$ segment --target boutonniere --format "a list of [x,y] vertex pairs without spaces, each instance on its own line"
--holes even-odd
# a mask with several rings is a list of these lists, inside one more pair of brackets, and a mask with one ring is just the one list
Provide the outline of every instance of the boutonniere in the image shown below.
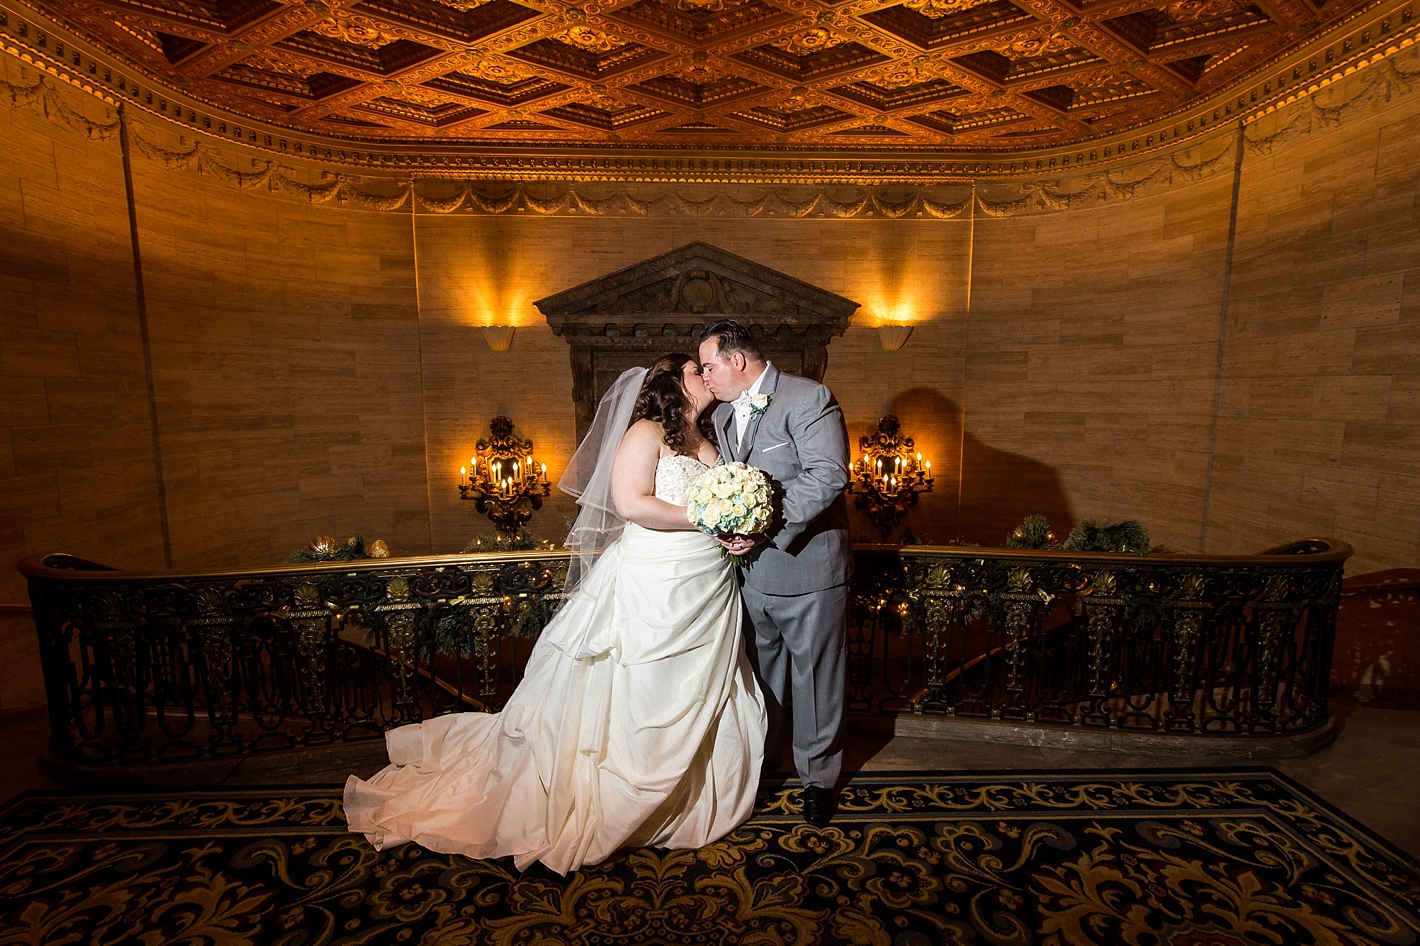
[[750,416],[756,416],[766,412],[772,400],[771,396],[763,393],[755,393],[750,398]]

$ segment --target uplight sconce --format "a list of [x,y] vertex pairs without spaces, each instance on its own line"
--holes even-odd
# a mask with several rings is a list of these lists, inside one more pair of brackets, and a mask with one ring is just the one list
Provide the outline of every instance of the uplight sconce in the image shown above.
[[505,352],[509,351],[514,332],[516,327],[509,325],[490,325],[482,328],[485,340],[491,350],[495,352]]
[[883,351],[894,352],[900,350],[913,332],[913,326],[898,324],[885,324],[877,327]]

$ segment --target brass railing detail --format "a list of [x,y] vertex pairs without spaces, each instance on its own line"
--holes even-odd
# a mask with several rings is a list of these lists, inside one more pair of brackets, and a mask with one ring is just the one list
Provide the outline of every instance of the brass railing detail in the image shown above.
[[[222,757],[375,738],[391,727],[454,711],[497,709],[515,684],[536,632],[561,601],[564,552],[495,553],[297,565],[184,575],[123,573],[61,554],[24,561],[39,639],[55,757],[93,766]],[[854,712],[909,712],[1181,733],[1282,734],[1311,730],[1326,720],[1326,695],[1343,564],[1351,550],[1344,543],[1312,539],[1254,556],[1125,555],[953,547],[858,546],[849,633],[848,704]]]

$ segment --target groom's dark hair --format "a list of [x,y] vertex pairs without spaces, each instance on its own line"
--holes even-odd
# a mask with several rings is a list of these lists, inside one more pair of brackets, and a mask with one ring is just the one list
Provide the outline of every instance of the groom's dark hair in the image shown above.
[[736,351],[741,352],[747,360],[758,361],[764,359],[754,338],[746,326],[734,319],[722,319],[711,323],[704,328],[700,336],[701,343],[712,337],[717,338],[716,352],[724,358]]

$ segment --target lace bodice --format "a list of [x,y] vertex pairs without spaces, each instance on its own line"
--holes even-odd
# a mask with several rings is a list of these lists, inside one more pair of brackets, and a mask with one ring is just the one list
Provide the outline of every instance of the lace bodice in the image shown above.
[[686,493],[692,483],[709,468],[695,457],[679,455],[670,455],[659,459],[655,477],[655,497],[675,505],[686,505]]

